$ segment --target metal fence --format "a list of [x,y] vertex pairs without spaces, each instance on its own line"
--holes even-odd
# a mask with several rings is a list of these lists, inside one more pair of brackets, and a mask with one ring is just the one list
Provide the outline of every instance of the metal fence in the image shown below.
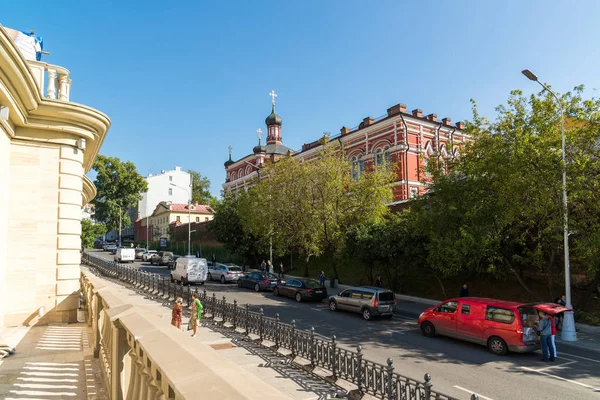
[[257,335],[261,342],[266,340],[275,343],[276,347],[291,351],[290,358],[302,357],[310,362],[309,367],[320,367],[330,372],[330,378],[334,381],[341,379],[351,382],[357,386],[357,391],[361,394],[369,394],[381,399],[394,400],[457,400],[432,389],[432,380],[430,374],[425,374],[424,383],[395,373],[392,359],[388,358],[386,366],[365,359],[360,345],[356,345],[356,352],[338,347],[335,336],[328,340],[316,336],[313,328],[306,330],[297,329],[293,320],[290,324],[281,322],[278,314],[274,317],[266,317],[262,309],[258,312],[249,311],[250,304],[241,305],[235,300],[231,303],[227,302],[226,297],[218,298],[214,292],[211,297],[205,290],[200,291],[189,286],[179,285],[170,281],[170,277],[166,277],[142,271],[135,267],[106,260],[91,253],[83,253],[82,263],[97,268],[106,276],[121,280],[163,299],[172,301],[179,297],[183,299],[185,307],[192,303],[191,295],[195,292],[203,305],[204,317],[211,318],[224,326],[241,331],[247,335]]

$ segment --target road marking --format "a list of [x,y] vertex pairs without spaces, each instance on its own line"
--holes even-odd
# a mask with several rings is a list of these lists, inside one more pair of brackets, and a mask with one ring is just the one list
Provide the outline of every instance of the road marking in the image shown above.
[[526,367],[520,367],[523,369],[533,372],[545,375],[557,379],[568,382],[585,387],[592,389],[596,391],[600,389],[597,388],[583,383],[568,379],[541,371]]
[[570,362],[565,363],[561,364],[553,365],[543,368],[536,370],[537,372],[542,371],[550,369],[564,366],[572,364],[578,362],[576,361],[571,360]]
[[477,395],[480,399],[487,400],[492,400],[491,398],[484,396],[480,394],[464,388],[456,385],[454,387],[458,389],[468,393]]
[[311,308],[311,309],[319,312],[324,311],[321,309],[315,308]]
[[[560,353],[568,356],[577,358],[593,362],[598,363],[600,363],[600,360],[597,360],[584,357],[568,353],[562,352]],[[537,350],[536,353],[541,354],[542,354],[541,350]]]

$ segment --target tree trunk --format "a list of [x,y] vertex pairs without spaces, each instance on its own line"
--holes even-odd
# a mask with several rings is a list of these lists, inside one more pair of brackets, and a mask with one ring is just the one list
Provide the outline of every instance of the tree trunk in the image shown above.
[[340,279],[339,280],[339,275],[337,269],[335,253],[335,251],[332,251],[331,254],[331,265],[333,270],[334,276],[334,278],[338,280],[339,283],[342,283]]
[[536,293],[531,290],[523,280],[520,275],[519,272],[514,269],[510,263],[505,257],[503,261],[506,265],[507,265],[510,271],[515,277],[519,283],[523,288],[527,292],[539,300],[543,299]]
[[448,298],[448,296],[444,285],[443,282],[435,271],[432,270],[434,277],[437,281],[442,291],[443,297],[444,299]]
[[583,310],[585,307],[589,298],[600,284],[600,270],[598,270],[595,277],[594,281],[589,285],[585,292],[580,298],[577,303],[575,307],[576,310]]

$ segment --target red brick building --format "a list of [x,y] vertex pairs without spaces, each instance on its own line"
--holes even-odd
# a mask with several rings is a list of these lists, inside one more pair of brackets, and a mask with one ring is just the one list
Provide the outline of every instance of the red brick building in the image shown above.
[[[329,141],[339,141],[353,166],[352,173],[359,174],[373,165],[389,161],[397,166],[397,179],[393,186],[394,204],[403,202],[424,192],[425,184],[424,167],[430,158],[435,157],[445,162],[457,156],[462,145],[467,140],[467,136],[463,131],[465,123],[459,122],[453,125],[450,118],[438,119],[436,114],[423,115],[422,110],[416,109],[407,114],[405,104],[398,104],[387,109],[387,113],[377,118],[367,117],[357,126],[353,128],[342,127],[339,134],[330,137]],[[230,148],[229,160],[225,162],[226,180],[223,186],[223,190],[234,192],[246,188],[258,175],[258,169],[267,163],[272,162],[289,153],[298,158],[306,160],[318,156],[320,145],[319,139],[303,145],[301,150],[296,152],[284,146],[281,133],[282,119],[277,115],[273,104],[271,113],[265,121],[268,133],[266,147],[260,144],[253,149],[253,153],[247,155],[236,161],[232,161]]]

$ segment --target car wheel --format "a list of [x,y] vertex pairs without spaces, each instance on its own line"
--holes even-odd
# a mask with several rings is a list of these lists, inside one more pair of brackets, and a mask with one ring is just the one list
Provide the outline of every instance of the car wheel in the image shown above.
[[257,284],[255,284],[254,289],[256,292],[260,292],[260,286],[257,282]]
[[220,281],[222,284],[225,284],[225,280],[224,276],[221,276]]
[[302,296],[300,292],[298,292],[297,294],[296,292],[295,299],[297,302],[301,302],[302,300]]
[[238,280],[237,284],[239,288],[242,288],[242,281],[240,280]]
[[212,281],[212,275],[209,273],[208,272],[207,279],[208,281]]
[[433,324],[430,322],[426,321],[421,324],[421,329],[424,336],[429,337],[434,337],[435,335],[435,328]]
[[337,311],[337,304],[335,300],[331,300],[329,303],[329,309],[332,311]]
[[274,296],[279,296],[280,294],[278,288],[276,287],[273,292]]
[[495,336],[488,340],[488,347],[491,352],[497,355],[503,355],[507,354],[508,350],[506,343],[502,338]]
[[368,321],[370,320],[372,316],[370,310],[368,308],[364,308],[362,311],[362,315],[364,320]]

